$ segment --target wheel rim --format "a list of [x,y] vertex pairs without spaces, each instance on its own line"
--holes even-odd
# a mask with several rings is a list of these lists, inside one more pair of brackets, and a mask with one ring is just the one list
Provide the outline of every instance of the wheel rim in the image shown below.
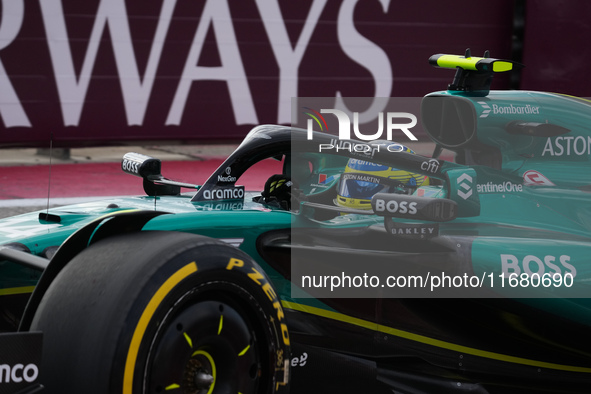
[[189,306],[170,311],[160,328],[152,347],[148,374],[146,380],[146,393],[180,393],[203,394],[232,393],[239,392],[243,394],[256,393],[261,372],[260,352],[256,345],[256,335],[250,320],[246,318],[239,303],[226,300],[221,301],[215,300],[202,300]]

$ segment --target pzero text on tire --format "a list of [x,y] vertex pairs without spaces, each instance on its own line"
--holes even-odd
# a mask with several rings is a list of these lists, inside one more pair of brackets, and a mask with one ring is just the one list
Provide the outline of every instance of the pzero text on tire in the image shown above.
[[289,336],[280,300],[264,272],[248,255],[224,243],[192,234],[154,231],[129,234],[105,239],[84,250],[68,264],[50,286],[33,320],[31,330],[44,332],[42,379],[49,393],[199,393],[205,394],[228,393],[287,393],[289,380]]

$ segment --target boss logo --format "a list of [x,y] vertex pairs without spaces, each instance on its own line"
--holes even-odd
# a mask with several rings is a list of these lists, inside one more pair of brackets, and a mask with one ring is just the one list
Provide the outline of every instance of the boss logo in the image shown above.
[[128,172],[134,173],[135,174],[139,174],[139,163],[137,162],[131,161],[125,158],[122,162],[122,170]]
[[375,199],[375,212],[388,212],[394,214],[396,213],[413,215],[417,213],[417,202],[400,201],[392,200],[387,201],[380,199]]
[[535,273],[541,275],[548,271],[552,274],[556,273],[560,274],[564,271],[571,274],[573,278],[577,276],[577,271],[575,267],[571,262],[571,257],[567,255],[554,256],[550,255],[543,256],[527,255],[522,258],[512,254],[502,254],[500,255],[503,273],[508,274],[514,273],[518,275],[523,272],[531,275]]
[[457,203],[449,199],[424,197],[385,193],[378,193],[373,196],[371,203],[374,213],[379,216],[390,217],[407,218],[415,220],[424,220],[440,222],[450,221],[455,219],[457,215]]

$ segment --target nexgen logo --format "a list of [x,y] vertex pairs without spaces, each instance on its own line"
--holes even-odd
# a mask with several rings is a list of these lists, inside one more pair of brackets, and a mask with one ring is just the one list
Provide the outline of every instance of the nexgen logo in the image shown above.
[[[362,134],[359,128],[359,112],[353,112],[353,127],[351,127],[351,120],[347,114],[343,111],[335,109],[321,109],[320,113],[326,113],[335,115],[339,124],[339,139],[344,140],[351,140],[351,128],[352,128],[356,138],[363,141],[373,141],[382,138],[384,130],[384,113],[379,111],[378,118],[378,130],[373,134]],[[386,120],[386,139],[392,141],[393,130],[401,130],[410,140],[414,141],[418,140],[409,129],[417,125],[417,117],[411,113],[403,112],[389,112],[385,114]],[[307,139],[312,141],[313,129],[313,119],[307,119]],[[403,123],[395,123],[394,119],[401,120],[408,120]],[[320,125],[322,124],[316,118],[316,122]],[[322,116],[322,122],[326,125]]]
[[16,364],[13,366],[6,364],[2,364],[0,367],[0,383],[20,383],[24,381],[30,383],[36,380],[39,374],[39,368],[34,364],[27,364],[26,366],[22,364]]

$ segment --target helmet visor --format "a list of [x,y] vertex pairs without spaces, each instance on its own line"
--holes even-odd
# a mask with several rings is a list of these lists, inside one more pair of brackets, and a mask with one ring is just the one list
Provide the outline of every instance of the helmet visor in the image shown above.
[[338,195],[345,198],[364,199],[370,200],[373,195],[380,192],[388,192],[392,182],[388,179],[371,175],[350,173],[346,173],[341,176],[338,188]]

